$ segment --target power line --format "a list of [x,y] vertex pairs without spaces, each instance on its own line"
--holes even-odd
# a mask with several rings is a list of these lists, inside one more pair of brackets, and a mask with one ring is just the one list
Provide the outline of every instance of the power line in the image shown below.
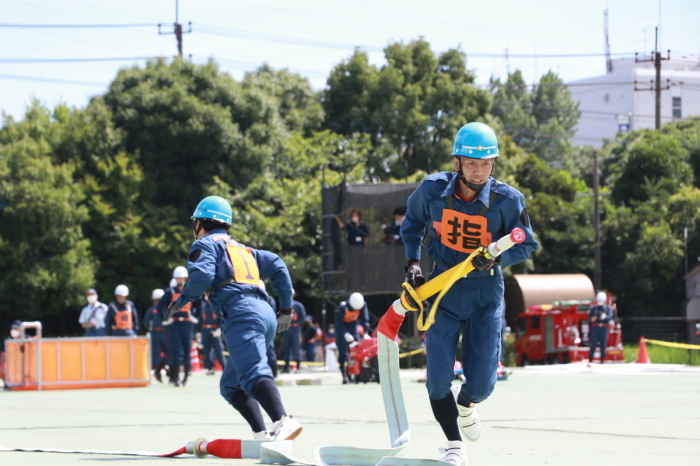
[[122,24],[16,24],[0,23],[0,28],[26,28],[30,29],[39,28],[128,28],[151,27],[157,27],[159,23],[144,23]]
[[6,64],[21,63],[58,63],[81,62],[96,62],[119,61],[129,61],[146,60],[156,58],[162,58],[164,57],[146,56],[140,57],[108,57],[86,58],[0,58],[0,63]]
[[77,85],[81,85],[100,86],[104,87],[109,84],[94,82],[78,81],[49,78],[36,77],[30,76],[16,75],[0,74],[0,79],[33,81],[55,83]]

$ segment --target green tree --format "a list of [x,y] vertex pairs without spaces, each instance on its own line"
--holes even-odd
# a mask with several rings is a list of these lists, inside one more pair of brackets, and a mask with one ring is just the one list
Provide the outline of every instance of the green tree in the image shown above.
[[85,197],[82,187],[74,183],[75,164],[69,163],[53,163],[51,146],[61,126],[44,107],[35,102],[28,108],[25,118],[17,123],[7,119],[0,133],[0,245],[0,266],[3,270],[3,279],[0,284],[4,305],[0,310],[5,320],[15,318],[29,320],[52,316],[54,322],[59,321],[60,329],[52,328],[49,333],[60,331],[65,333],[75,326],[75,309],[81,304],[78,299],[93,282],[96,263],[91,253],[89,241],[83,235],[81,225],[88,217],[87,208],[79,206]]

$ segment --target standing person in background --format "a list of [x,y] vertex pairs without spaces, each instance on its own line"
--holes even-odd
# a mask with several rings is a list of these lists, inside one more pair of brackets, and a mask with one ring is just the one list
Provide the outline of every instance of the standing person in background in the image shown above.
[[[301,360],[301,349],[302,327],[306,319],[306,311],[303,304],[293,299],[292,319],[289,329],[282,333],[282,346],[283,358],[285,362],[285,366],[282,373],[290,373],[290,359],[293,357],[296,362],[296,370],[300,370]],[[296,295],[294,289],[292,289],[292,296],[294,299]]]
[[128,287],[122,284],[117,286],[115,290],[115,300],[108,305],[108,310],[105,321],[106,336],[135,336],[139,329],[139,320],[137,311],[133,302],[127,300],[129,293]]
[[151,348],[151,365],[153,369],[153,374],[157,381],[162,383],[161,371],[166,367],[168,354],[167,347],[161,313],[158,311],[157,304],[164,294],[163,289],[154,289],[151,296],[152,304],[144,314],[143,326],[150,336]]
[[592,364],[596,348],[600,345],[600,364],[604,363],[608,341],[609,323],[613,316],[613,311],[612,307],[606,304],[607,296],[605,292],[601,291],[596,296],[596,304],[592,305],[589,310],[589,320],[591,327],[589,357],[588,368]]
[[339,227],[346,230],[347,236],[347,241],[348,245],[367,245],[369,241],[369,228],[362,222],[363,214],[359,209],[353,209],[349,216],[351,221],[345,224],[341,220],[338,216],[334,216]]
[[86,331],[86,336],[89,337],[105,336],[105,320],[108,310],[106,305],[98,301],[99,296],[94,288],[89,288],[86,293],[86,299],[88,303],[82,310],[79,318],[79,322]]
[[[188,266],[191,276],[178,299],[170,305],[169,314],[175,313],[188,303],[200,298],[205,292],[209,293],[212,307],[223,321],[223,327],[230,355],[220,380],[220,393],[243,417],[252,429],[255,439],[292,440],[302,432],[302,425],[287,414],[269,368],[266,353],[275,335],[290,327],[292,308],[292,293],[291,280],[287,267],[276,253],[245,247],[227,234],[232,224],[232,208],[226,200],[217,196],[209,196],[199,203],[192,216],[192,229],[195,239],[188,256]],[[259,285],[260,279],[270,279],[280,302],[280,311],[276,317],[267,300],[268,295]],[[268,432],[260,410],[261,406],[274,424]]]
[[214,364],[214,359],[210,356],[213,350],[215,360],[218,361],[222,369],[225,367],[225,362],[221,337],[220,319],[216,313],[212,308],[206,293],[203,297],[199,327],[204,355],[204,364],[207,371],[207,375],[215,375]]
[[347,372],[347,362],[349,354],[349,344],[355,341],[359,340],[358,324],[362,327],[367,335],[371,334],[369,323],[369,312],[362,294],[356,292],[351,294],[347,302],[341,302],[336,313],[335,325],[337,337],[336,338],[336,344],[338,348],[338,361],[343,380],[343,385],[349,383],[349,378]]
[[305,360],[308,362],[314,362],[316,359],[316,354],[317,344],[320,339],[322,333],[320,329],[314,321],[312,316],[307,316],[306,321],[307,325],[303,335],[302,344],[305,355]]
[[[199,309],[201,300],[197,299],[182,306],[177,313],[172,313],[166,321],[169,325],[169,348],[171,357],[170,362],[170,378],[169,383],[177,387],[186,385],[190,371],[190,351],[193,335],[193,327],[198,321]],[[167,289],[156,306],[162,315],[167,315],[168,308],[180,297],[183,288],[188,278],[188,272],[185,267],[179,266],[173,270],[173,279],[176,285]],[[184,365],[184,377],[180,379],[180,365]]]
[[388,245],[404,245],[400,235],[400,231],[406,212],[406,207],[396,207],[393,212],[394,220],[392,224],[385,227],[384,230],[385,237],[383,242]]
[[[278,372],[278,363],[277,350],[275,342],[276,336],[271,342],[267,349],[266,353],[268,361],[268,365],[272,373],[274,379],[276,379]],[[277,305],[274,298],[268,294],[267,295],[265,282],[262,280],[260,280],[258,285],[261,289],[266,292],[267,297],[268,302],[273,311],[277,314]]]

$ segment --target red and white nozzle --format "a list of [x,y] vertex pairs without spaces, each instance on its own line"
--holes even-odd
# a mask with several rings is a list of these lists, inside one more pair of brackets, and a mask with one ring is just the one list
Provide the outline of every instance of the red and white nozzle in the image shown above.
[[492,258],[496,258],[503,252],[516,244],[524,242],[526,238],[526,233],[520,228],[514,228],[511,233],[490,244],[487,249],[489,254]]

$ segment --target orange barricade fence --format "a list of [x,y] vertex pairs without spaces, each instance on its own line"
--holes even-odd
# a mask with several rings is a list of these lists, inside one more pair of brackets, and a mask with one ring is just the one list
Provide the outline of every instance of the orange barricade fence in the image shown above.
[[12,390],[37,390],[147,386],[150,382],[150,345],[148,337],[100,337],[98,338],[30,338],[6,341],[6,364],[5,385]]

